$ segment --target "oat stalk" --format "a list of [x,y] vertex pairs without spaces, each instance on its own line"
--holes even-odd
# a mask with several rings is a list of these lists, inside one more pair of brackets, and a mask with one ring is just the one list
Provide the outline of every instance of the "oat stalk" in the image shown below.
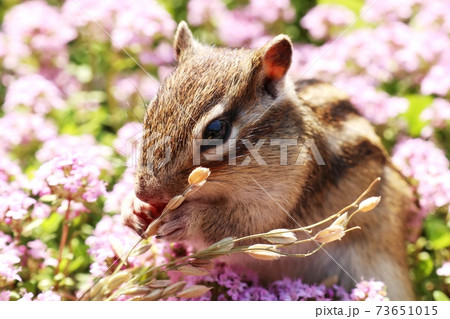
[[[168,271],[177,270],[186,275],[205,275],[213,264],[212,260],[217,257],[239,253],[244,253],[258,259],[271,260],[287,257],[294,257],[305,258],[317,252],[329,243],[340,239],[348,232],[361,229],[358,225],[347,229],[348,224],[355,214],[368,212],[376,207],[380,201],[380,197],[371,197],[363,200],[366,195],[380,182],[380,178],[375,179],[363,193],[353,202],[336,213],[318,222],[308,226],[291,229],[276,229],[268,232],[250,235],[238,238],[228,237],[204,249],[161,265],[148,268],[136,267],[120,271],[128,258],[144,239],[151,235],[156,234],[158,224],[164,216],[181,205],[185,198],[203,186],[209,176],[209,170],[204,168],[198,168],[191,173],[189,180],[190,186],[180,195],[175,196],[165,208],[159,218],[150,224],[143,236],[128,252],[111,275],[100,280],[90,290],[90,300],[114,300],[123,295],[132,296],[131,300],[155,300],[166,299],[172,296],[187,297],[198,296],[210,290],[208,287],[200,285],[193,287],[184,288],[186,282],[171,283],[167,280],[157,280]],[[318,247],[304,253],[288,253],[281,250],[281,248],[304,244],[314,242]],[[269,243],[257,243],[250,245],[235,246],[237,243],[257,241],[259,238]],[[332,224],[316,232],[312,236],[313,229],[333,220]],[[297,239],[295,233],[303,232],[309,236],[304,239]],[[153,233],[148,233],[151,228]],[[137,249],[146,248],[143,246]],[[349,213],[352,208],[353,212]]]

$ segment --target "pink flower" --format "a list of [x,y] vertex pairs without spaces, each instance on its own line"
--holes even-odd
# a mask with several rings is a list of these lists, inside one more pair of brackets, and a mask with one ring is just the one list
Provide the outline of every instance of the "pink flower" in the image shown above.
[[32,299],[34,295],[33,293],[29,292],[28,292],[25,290],[24,289],[21,293],[22,297],[17,301],[32,301]]
[[407,99],[399,97],[392,97],[383,91],[375,89],[375,86],[369,84],[367,79],[359,77],[352,77],[347,79],[343,78],[336,82],[336,85],[348,93],[351,101],[361,114],[376,124],[381,124],[386,123],[389,118],[393,118],[407,110],[409,106],[409,103]]
[[129,47],[135,51],[139,52],[142,47],[148,47],[153,45],[156,38],[160,36],[171,38],[175,30],[176,25],[167,11],[155,1],[151,0],[136,0],[132,2],[122,2],[122,6],[121,10],[117,12],[114,26],[111,34],[113,39],[113,46],[119,49],[123,47]]
[[46,204],[41,202],[38,202],[34,204],[33,209],[31,212],[31,214],[32,218],[37,219],[43,219],[48,217],[51,213],[51,208],[50,206]]
[[[49,5],[44,1],[37,0],[35,1],[26,1],[11,8],[5,15],[3,23],[3,28],[6,38],[6,52],[5,65],[7,68],[14,69],[20,65],[22,59],[30,57],[34,53],[39,56],[41,61],[47,62],[54,58],[58,59],[62,53],[67,51],[66,44],[76,38],[77,34],[76,29],[67,23],[67,20],[62,17],[58,8]],[[63,64],[68,61],[64,58]]]
[[338,35],[340,31],[344,31],[346,27],[353,23],[356,17],[354,13],[343,6],[337,5],[317,5],[308,12],[301,20],[301,26],[309,31],[312,37],[316,39],[327,39],[334,35]]
[[2,130],[0,134],[0,146],[5,152],[16,146],[29,144],[33,141],[44,142],[56,136],[56,128],[52,122],[43,118],[44,117],[34,114],[27,114],[15,112],[10,112],[0,118],[0,126]]
[[35,300],[36,301],[61,301],[61,297],[57,294],[54,292],[50,290],[43,292],[38,295],[37,296]]
[[364,6],[361,10],[361,12],[366,12],[364,18],[366,21],[373,22],[392,21],[409,19],[413,14],[415,6],[423,0],[404,0],[386,1],[366,0]]
[[10,300],[10,296],[11,292],[6,290],[0,292],[0,301],[8,301]]
[[437,148],[433,142],[420,139],[405,139],[397,144],[393,151],[393,161],[400,169],[405,176],[415,179],[418,182],[417,191],[420,197],[419,201],[422,211],[423,216],[436,208],[445,206],[450,203],[450,177],[449,162],[442,149]]
[[233,47],[248,46],[253,42],[265,35],[265,29],[264,24],[253,16],[250,11],[245,9],[240,10],[228,11],[221,19],[218,28],[218,33],[220,38],[225,44]]
[[54,108],[62,108],[64,104],[59,89],[54,84],[38,74],[34,74],[21,77],[10,84],[8,88],[5,100],[5,104],[3,106],[4,110],[8,112],[22,106],[29,108],[35,113],[44,114],[48,113]]
[[277,21],[277,20],[281,20],[289,22],[293,20],[295,16],[295,11],[289,0],[250,0],[248,10],[252,13],[254,17],[266,23],[273,23]]
[[74,201],[70,205],[66,201],[67,207],[59,207],[63,210],[57,210],[60,212],[70,208],[75,216],[84,210],[83,202],[95,202],[98,197],[106,193],[105,183],[99,179],[100,171],[97,166],[89,163],[81,156],[73,154],[71,155],[59,156],[45,163],[36,171],[33,183],[33,193],[41,196],[49,194],[54,194],[63,199]]
[[105,212],[115,212],[120,213],[123,200],[127,197],[134,188],[134,168],[127,168],[118,183],[115,184],[112,191],[106,194],[106,199],[104,207]]
[[[143,49],[139,55],[139,59],[141,63],[149,65],[155,65],[157,66],[173,64],[175,60],[175,56],[173,46],[167,42],[161,42],[154,49],[150,50]],[[145,78],[150,78],[146,73]],[[151,81],[156,82],[156,79]]]
[[[62,7],[62,15],[67,22],[73,26],[78,27],[82,27],[91,23],[94,24],[98,23],[109,32],[111,32],[117,12],[124,9],[124,2],[119,0],[105,0],[101,1],[83,0],[79,0],[75,1],[65,1]],[[94,40],[99,40],[98,38],[99,34],[104,40],[108,36],[101,31],[95,34]]]
[[444,99],[440,98],[435,98],[432,104],[421,113],[421,119],[431,121],[431,126],[438,128],[445,128],[447,121],[450,120],[450,102]]
[[425,29],[438,29],[448,34],[450,33],[450,18],[448,14],[446,14],[450,9],[450,5],[448,1],[422,1],[422,7],[418,10],[413,22],[418,25],[418,27]]
[[57,260],[54,258],[52,258],[49,252],[47,247],[41,240],[37,239],[27,243],[28,250],[28,254],[33,258],[37,260],[43,260],[43,266],[51,266],[56,267],[57,265]]
[[[28,213],[29,208],[36,203],[35,199],[31,198],[23,191],[19,189],[14,189],[12,186],[8,191],[8,187],[4,187],[2,195],[0,197],[2,199],[2,203],[0,206],[0,219],[7,219],[20,220],[24,218]],[[3,188],[0,185],[0,189]]]
[[15,6],[7,12],[4,18],[3,29],[6,35],[12,39],[29,44],[34,49],[41,52],[55,52],[62,48],[77,36],[75,29],[67,24],[66,20],[61,16],[57,8],[50,6],[44,1],[35,0],[22,3]]
[[[97,224],[92,236],[86,240],[86,244],[90,247],[88,251],[94,260],[90,267],[90,272],[95,276],[102,276],[108,269],[119,257],[123,257],[126,252],[138,241],[139,237],[130,229],[123,225],[120,214],[111,216],[107,215],[103,216],[102,220]],[[152,245],[152,249],[142,255],[129,257],[128,262],[131,266],[154,265],[159,265],[164,263],[172,258],[171,253],[170,244],[165,242],[159,242],[154,239],[149,239]]]
[[446,263],[445,261],[441,267],[437,269],[436,273],[440,276],[450,276],[450,261],[447,261]]
[[224,3],[220,0],[189,0],[187,7],[187,19],[189,23],[194,26],[198,26],[204,24],[209,21],[213,21],[219,18],[224,14],[227,9]]
[[379,281],[370,280],[368,281],[363,281],[357,284],[356,283],[356,288],[352,289],[350,296],[353,301],[385,301],[389,300],[386,293],[386,287],[384,283]]
[[143,124],[136,122],[129,122],[124,125],[117,133],[117,137],[113,144],[115,151],[119,154],[128,158],[137,155],[133,153],[138,152],[137,146],[140,142],[142,138],[143,132]]
[[111,170],[112,166],[109,158],[113,151],[107,146],[98,144],[93,136],[88,134],[79,136],[67,135],[60,135],[46,141],[36,155],[37,159],[42,162],[50,161],[56,157],[65,156],[78,156],[85,161],[96,166],[101,170]]
[[25,178],[22,173],[21,169],[17,163],[9,158],[8,154],[0,150],[0,183],[3,182],[11,182],[13,179],[18,180]]
[[442,60],[438,63],[432,66],[430,70],[421,83],[421,92],[424,94],[435,94],[443,96],[446,96],[450,89],[450,79],[448,75],[450,71],[450,56],[447,58]]
[[0,34],[0,59],[3,58],[6,54],[6,43],[5,36],[1,31]]
[[20,281],[22,280],[18,274],[21,270],[20,266],[16,265],[20,262],[21,253],[19,249],[12,241],[11,236],[7,235],[0,231],[0,283],[4,282],[9,283],[15,281]]
[[146,107],[145,103],[146,103],[154,97],[159,87],[158,81],[154,78],[152,78],[145,74],[140,74],[136,73],[129,76],[124,76],[117,79],[113,87],[113,94],[120,104],[121,107],[128,109],[135,105],[129,105],[132,96],[136,98],[139,104],[144,108]]
[[51,290],[45,291],[37,295],[37,297],[33,300],[33,298],[34,294],[25,290],[21,291],[22,298],[17,301],[21,301],[61,301],[61,297],[57,294]]

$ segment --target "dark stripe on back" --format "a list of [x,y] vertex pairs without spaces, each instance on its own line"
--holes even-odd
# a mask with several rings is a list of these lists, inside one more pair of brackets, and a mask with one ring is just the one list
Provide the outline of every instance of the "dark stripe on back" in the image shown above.
[[311,86],[315,86],[315,85],[324,83],[324,82],[317,79],[305,79],[307,80],[302,80],[295,82],[295,89],[298,93],[299,92],[304,89]]
[[337,100],[326,104],[322,106],[310,106],[320,120],[325,124],[331,124],[335,125],[347,120],[349,116],[354,115],[359,115],[358,111],[355,109],[349,100]]
[[[318,149],[324,160],[325,165],[319,165],[315,162],[310,162],[309,165],[313,165],[311,171],[309,180],[306,185],[305,189],[296,206],[300,215],[307,214],[310,209],[320,207],[324,201],[327,193],[327,189],[338,184],[341,179],[353,168],[362,164],[370,165],[370,161],[378,162],[377,166],[380,168],[388,162],[385,151],[365,138],[361,138],[358,142],[342,146],[340,154],[333,154],[329,152],[322,137],[315,140]],[[351,174],[359,174],[356,171]],[[309,155],[314,158],[312,154]]]

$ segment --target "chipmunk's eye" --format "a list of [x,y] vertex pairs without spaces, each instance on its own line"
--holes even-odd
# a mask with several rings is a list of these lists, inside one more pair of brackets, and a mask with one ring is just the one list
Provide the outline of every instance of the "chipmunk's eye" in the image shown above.
[[210,123],[206,128],[203,134],[203,139],[208,139],[223,140],[224,143],[227,139],[228,139],[230,131],[230,125],[228,121],[221,119],[219,120],[215,120]]

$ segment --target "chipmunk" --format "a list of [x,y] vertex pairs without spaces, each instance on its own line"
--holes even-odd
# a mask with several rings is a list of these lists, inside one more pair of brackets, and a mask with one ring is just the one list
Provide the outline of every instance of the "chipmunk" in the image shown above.
[[[405,221],[413,200],[409,186],[392,163],[370,123],[355,110],[346,95],[331,85],[317,80],[302,80],[294,84],[287,76],[293,53],[290,37],[280,34],[259,49],[234,49],[213,47],[202,44],[195,39],[185,22],[181,22],[175,34],[174,45],[178,65],[164,81],[148,108],[144,121],[144,134],[134,194],[124,204],[122,211],[124,223],[141,235],[152,220],[157,218],[170,199],[187,188],[187,177],[194,168],[200,165],[211,169],[211,176],[203,187],[174,211],[164,217],[156,236],[162,240],[188,242],[199,249],[229,236],[240,237],[280,228],[296,228],[323,220],[354,201],[375,178],[381,177],[381,181],[369,195],[379,195],[383,200],[373,212],[357,214],[349,226],[359,225],[363,230],[350,232],[339,242],[332,243],[312,256],[305,258],[285,258],[275,261],[261,261],[242,254],[231,255],[228,261],[231,265],[242,265],[257,272],[261,280],[268,282],[288,276],[314,284],[337,275],[339,284],[348,289],[363,278],[381,280],[387,284],[389,297],[394,300],[413,300],[414,296],[407,265]],[[318,247],[312,243],[310,249]]]

